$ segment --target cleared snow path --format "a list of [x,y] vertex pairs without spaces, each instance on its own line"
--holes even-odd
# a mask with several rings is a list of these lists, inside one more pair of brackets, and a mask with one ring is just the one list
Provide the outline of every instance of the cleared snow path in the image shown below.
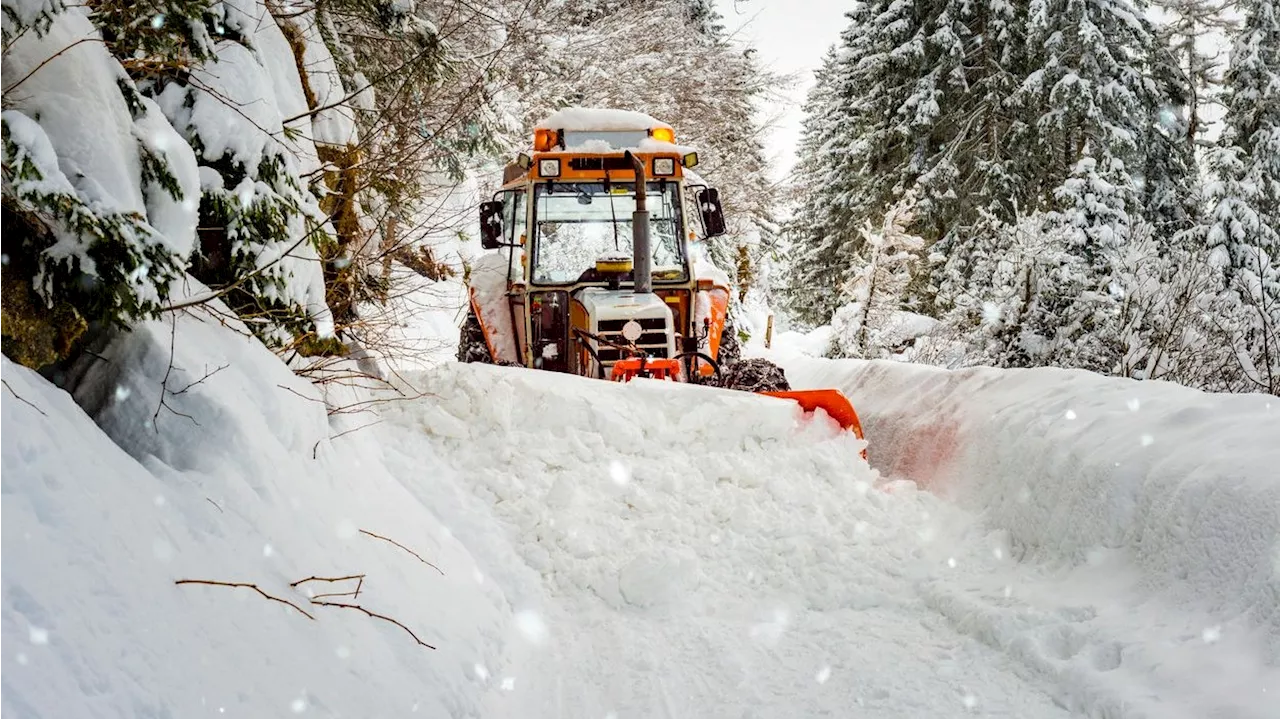
[[[415,379],[431,398],[395,404],[382,428],[389,466],[426,505],[458,522],[449,529],[505,587],[530,654],[506,676],[482,672],[507,699],[509,714],[527,717],[654,717],[973,716],[1061,717],[1070,715],[1044,687],[1026,681],[1023,662],[955,627],[937,601],[936,582],[961,566],[994,569],[1009,557],[1002,535],[983,536],[969,516],[908,485],[873,486],[879,477],[857,456],[863,444],[826,421],[805,422],[790,403],[719,390],[643,382],[620,385],[506,368],[452,365]],[[411,477],[441,459],[456,470],[464,486]],[[493,537],[494,518],[506,537]]]

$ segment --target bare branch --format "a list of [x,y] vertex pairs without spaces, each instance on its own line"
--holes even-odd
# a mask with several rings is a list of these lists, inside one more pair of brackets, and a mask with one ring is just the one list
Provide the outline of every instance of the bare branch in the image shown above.
[[48,415],[36,405],[17,394],[7,382],[8,381],[0,380],[3,385],[15,398],[33,408],[43,416],[48,417]]
[[192,388],[202,383],[219,372],[228,368],[229,364],[224,364],[209,372],[199,379],[189,384],[180,390],[171,393],[175,395],[183,394]]
[[314,621],[315,617],[290,601],[270,595],[253,583],[235,582],[227,582],[211,580],[187,579],[175,580],[176,585],[193,584],[239,588],[247,588],[252,589],[260,595],[269,600],[284,604],[294,609],[308,618]]
[[390,617],[373,612],[359,605],[324,601],[320,601],[313,599],[311,603],[315,605],[333,607],[338,607],[351,609],[359,611],[372,618],[380,619],[387,622],[394,624],[402,629],[411,636],[418,645],[434,650],[436,647],[421,640],[415,633],[402,623]]
[[393,540],[366,530],[360,529],[359,532],[364,534],[390,543],[408,552],[421,562],[431,567],[444,576],[445,574],[440,568],[424,559],[417,553],[401,544]]
[[325,577],[313,576],[290,583],[290,587],[296,588],[300,585],[308,582],[317,581],[329,582],[331,583],[351,580],[353,579],[362,580],[365,576],[363,573],[357,575],[353,575],[338,577]]

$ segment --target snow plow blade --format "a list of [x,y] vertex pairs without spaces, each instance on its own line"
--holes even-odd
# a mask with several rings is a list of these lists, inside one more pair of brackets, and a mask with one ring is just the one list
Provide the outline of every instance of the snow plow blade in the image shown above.
[[[822,409],[844,429],[851,431],[860,439],[865,439],[859,418],[851,403],[839,390],[829,389],[762,392],[763,395],[792,400],[800,404],[805,412],[814,412],[818,407]],[[867,457],[864,449],[863,458]]]

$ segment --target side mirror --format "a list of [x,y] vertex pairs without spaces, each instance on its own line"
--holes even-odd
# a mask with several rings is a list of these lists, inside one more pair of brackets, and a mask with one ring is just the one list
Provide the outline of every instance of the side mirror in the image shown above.
[[480,204],[480,222],[481,244],[484,249],[496,249],[504,245],[502,214],[504,204],[500,201],[489,201]]
[[726,230],[724,215],[718,192],[716,188],[708,188],[698,192],[696,196],[701,215],[706,237],[713,237],[723,235]]

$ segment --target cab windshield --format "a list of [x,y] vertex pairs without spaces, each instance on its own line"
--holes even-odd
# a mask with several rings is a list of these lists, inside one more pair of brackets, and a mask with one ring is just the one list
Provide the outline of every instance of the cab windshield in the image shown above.
[[[632,258],[632,214],[635,209],[634,182],[612,182],[607,189],[603,182],[585,182],[563,183],[554,182],[535,185],[534,198],[534,257],[533,282],[548,284],[566,284],[574,282],[602,256],[622,254]],[[653,281],[679,281],[685,279],[684,259],[681,253],[679,196],[677,182],[651,182],[646,184],[652,254]]]

